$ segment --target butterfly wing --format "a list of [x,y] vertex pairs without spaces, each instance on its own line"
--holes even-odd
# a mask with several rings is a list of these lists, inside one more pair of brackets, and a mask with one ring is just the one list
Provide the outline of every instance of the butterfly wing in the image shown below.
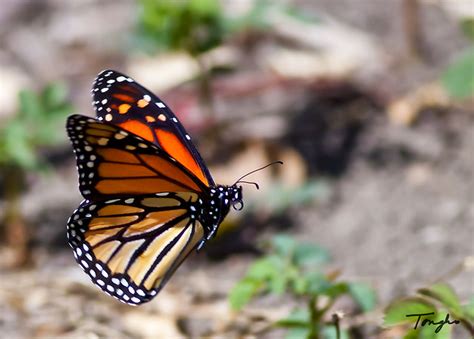
[[200,198],[197,193],[162,193],[131,198],[123,198],[94,202],[84,201],[69,219],[67,235],[69,244],[73,249],[76,260],[97,286],[107,293],[126,303],[137,305],[151,300],[160,290],[181,263],[203,238],[203,226],[194,218],[191,206]]
[[204,239],[205,231],[195,214],[203,202],[201,197],[209,195],[208,189],[214,182],[189,136],[169,108],[158,98],[128,77],[113,71],[103,71],[98,77],[93,87],[94,104],[97,110],[98,120],[78,115],[68,117],[67,130],[75,151],[79,174],[80,190],[85,200],[69,219],[67,235],[77,261],[90,277],[102,290],[124,302],[136,305],[148,301],[155,296],[190,252]]
[[85,199],[93,201],[107,200],[113,197],[134,196],[146,194],[165,192],[197,192],[205,194],[207,188],[204,183],[173,157],[154,144],[117,126],[102,122],[80,115],[72,115],[68,119],[66,128],[75,152],[79,174],[80,190]]
[[158,146],[178,161],[198,178],[207,186],[211,186],[215,184],[201,157],[184,128],[170,109],[156,96],[129,77],[113,70],[105,70],[99,74],[93,86],[92,92],[95,109],[99,120],[109,122],[135,134]]

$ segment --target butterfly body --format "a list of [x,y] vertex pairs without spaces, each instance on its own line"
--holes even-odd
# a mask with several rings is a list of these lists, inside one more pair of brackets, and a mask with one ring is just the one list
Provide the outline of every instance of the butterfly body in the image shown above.
[[232,186],[218,185],[210,189],[210,192],[208,200],[202,201],[196,208],[199,212],[196,217],[205,227],[205,237],[198,246],[198,250],[204,245],[205,241],[213,237],[217,231],[218,227],[230,210],[230,206],[237,206],[238,204],[242,205],[242,187],[234,185]]
[[99,74],[92,91],[98,119],[75,114],[68,118],[66,128],[74,149],[79,175],[79,188],[84,200],[71,216],[67,224],[67,237],[77,262],[95,284],[108,294],[128,304],[135,305],[150,301],[161,289],[184,259],[195,249],[199,249],[216,234],[218,228],[232,206],[236,209],[242,209],[242,188],[236,184],[228,186],[215,184],[207,168],[188,135],[173,113],[160,99],[125,75],[109,70]]

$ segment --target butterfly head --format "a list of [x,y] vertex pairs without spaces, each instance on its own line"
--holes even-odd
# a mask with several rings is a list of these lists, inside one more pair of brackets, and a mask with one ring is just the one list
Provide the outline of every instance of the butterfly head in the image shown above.
[[229,187],[230,198],[230,202],[231,204],[234,209],[239,211],[243,209],[243,201],[242,190],[242,186],[232,185],[234,186]]

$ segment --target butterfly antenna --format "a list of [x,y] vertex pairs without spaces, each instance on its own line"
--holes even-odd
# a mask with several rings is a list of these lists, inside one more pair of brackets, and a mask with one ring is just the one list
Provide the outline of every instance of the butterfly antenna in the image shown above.
[[254,173],[262,170],[270,166],[277,164],[283,164],[283,162],[281,161],[276,161],[271,163],[257,169],[251,171],[239,178],[234,184],[241,183],[254,184],[259,190],[259,185],[254,182],[240,181],[244,178]]
[[255,182],[243,181],[238,181],[237,183],[249,184],[256,185],[254,186],[258,189],[257,190],[259,189],[259,185]]

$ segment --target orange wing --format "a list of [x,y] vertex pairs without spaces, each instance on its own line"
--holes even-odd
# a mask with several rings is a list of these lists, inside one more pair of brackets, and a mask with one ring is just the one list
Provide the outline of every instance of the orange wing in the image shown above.
[[79,264],[97,286],[107,293],[126,303],[137,305],[151,300],[166,283],[176,269],[203,238],[204,232],[202,225],[193,216],[191,210],[200,197],[194,193],[168,193],[157,195],[150,195],[133,198],[107,200],[99,203],[84,202],[74,213],[68,221],[68,241],[74,252],[74,256]]
[[174,114],[159,98],[129,77],[113,70],[105,70],[99,74],[94,83],[92,91],[95,109],[99,120],[109,122],[137,135],[158,146],[170,156],[175,159],[192,173],[206,186],[213,186],[214,182],[209,172],[197,150],[192,143],[190,137]]
[[67,131],[74,147],[79,173],[80,190],[85,199],[96,201],[108,199],[114,196],[134,196],[153,193],[168,192],[206,192],[206,185],[177,160],[152,143],[117,126],[103,123],[81,115],[73,115],[68,118]]

